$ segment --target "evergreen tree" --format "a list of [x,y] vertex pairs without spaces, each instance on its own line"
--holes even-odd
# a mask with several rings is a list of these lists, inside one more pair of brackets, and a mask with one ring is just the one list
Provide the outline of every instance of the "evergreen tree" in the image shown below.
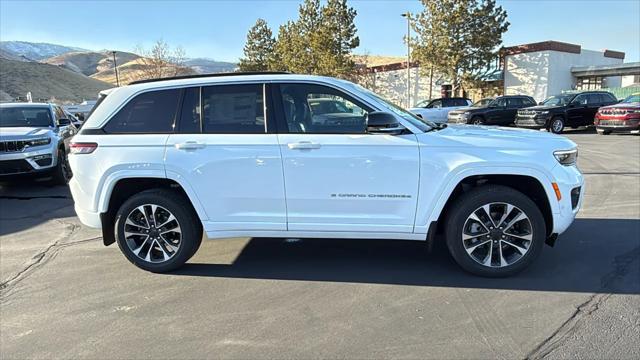
[[453,82],[455,92],[457,94],[463,83],[473,83],[481,80],[498,56],[499,47],[502,43],[502,36],[507,30],[510,24],[507,20],[507,12],[500,6],[496,6],[496,0],[422,0],[424,11],[418,15],[413,27],[417,34],[416,38],[411,41],[414,46],[412,58],[422,64],[428,64],[433,66],[434,70],[445,75]]
[[249,31],[247,35],[247,41],[244,47],[244,57],[240,59],[239,67],[240,71],[264,71],[269,70],[273,67],[275,46],[275,40],[272,33],[265,20],[261,19],[258,19],[253,27]]

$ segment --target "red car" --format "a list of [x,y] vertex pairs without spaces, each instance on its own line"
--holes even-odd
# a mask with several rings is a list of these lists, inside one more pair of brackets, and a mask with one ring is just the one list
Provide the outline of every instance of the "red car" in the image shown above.
[[625,99],[617,104],[599,108],[595,116],[594,123],[598,134],[608,134],[612,132],[629,132],[635,134],[640,134],[640,93],[635,93]]

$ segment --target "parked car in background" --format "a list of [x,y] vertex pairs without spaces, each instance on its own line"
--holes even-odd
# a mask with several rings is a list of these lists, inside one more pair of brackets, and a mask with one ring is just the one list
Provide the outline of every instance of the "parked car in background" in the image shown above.
[[[79,220],[88,226],[102,229],[104,245],[116,242],[126,258],[140,268],[159,273],[181,267],[197,250],[205,233],[208,238],[246,237],[403,239],[435,241],[435,233],[441,233],[453,258],[467,271],[484,276],[508,276],[528,267],[541,252],[545,242],[551,243],[571,225],[582,203],[584,178],[576,166],[578,151],[575,142],[552,134],[503,128],[446,126],[421,119],[363,87],[344,80],[306,75],[238,73],[143,81],[101,92],[101,101],[71,144],[70,163],[74,173],[70,186]],[[358,122],[344,123],[325,112],[327,122],[313,123],[313,110],[319,98],[332,98],[359,115]]]
[[409,109],[409,111],[423,118],[437,123],[444,123],[447,121],[448,113],[452,110],[473,105],[470,99],[459,97],[452,97],[450,98],[441,98],[432,100],[427,103],[423,101],[418,103],[415,107]]
[[471,107],[482,107],[486,106],[490,103],[495,99],[494,97],[490,97],[488,98],[484,98],[477,101],[472,104]]
[[516,113],[519,109],[530,106],[535,105],[535,101],[531,96],[517,95],[508,95],[497,97],[485,105],[464,108],[453,111],[449,113],[448,122],[453,123],[461,123],[481,125],[494,125],[507,126],[513,124]]
[[635,93],[625,99],[617,104],[601,107],[596,114],[594,121],[598,134],[608,134],[612,132],[628,132],[638,134],[640,133],[640,93]]
[[576,128],[582,126],[589,126],[594,124],[594,117],[599,107],[611,105],[617,103],[617,100],[613,94],[605,91],[586,91],[575,93],[558,95],[552,96],[543,101],[539,105],[519,110],[516,119],[516,126],[529,128],[546,129],[557,134],[562,133],[565,127],[569,127]]
[[365,126],[362,122],[363,113],[360,110],[353,107],[347,102],[340,99],[326,98],[316,98],[308,100],[312,123],[314,125],[328,126],[329,125],[344,125],[351,124],[357,126]]
[[59,106],[45,103],[8,103],[0,105],[0,180],[12,180],[24,175],[31,177],[36,176],[51,176],[51,183],[61,185],[67,183],[71,176],[71,172],[67,156],[71,137],[75,135],[78,129],[74,125],[66,112]]

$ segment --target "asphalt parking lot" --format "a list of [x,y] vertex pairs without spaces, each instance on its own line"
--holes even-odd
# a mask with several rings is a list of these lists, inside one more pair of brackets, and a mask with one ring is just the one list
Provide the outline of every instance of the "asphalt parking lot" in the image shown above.
[[579,165],[587,180],[585,204],[577,220],[554,248],[546,247],[536,264],[515,277],[506,279],[486,279],[464,274],[440,245],[428,254],[423,243],[406,241],[237,239],[204,242],[197,255],[179,272],[162,275],[143,272],[126,261],[116,246],[103,247],[99,232],[83,227],[74,215],[69,190],[26,184],[0,187],[0,358],[8,358],[474,358],[640,358],[640,137],[623,135],[599,136],[584,130],[567,133],[580,147]]

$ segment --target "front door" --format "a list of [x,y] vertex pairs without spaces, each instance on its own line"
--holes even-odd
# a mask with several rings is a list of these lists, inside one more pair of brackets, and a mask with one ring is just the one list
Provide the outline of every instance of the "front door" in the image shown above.
[[583,124],[585,118],[589,116],[588,99],[587,94],[581,94],[576,96],[569,105],[569,109],[567,111],[567,126],[579,126]]
[[270,122],[265,120],[265,86],[261,84],[244,84],[240,85],[220,85],[185,89],[179,116],[178,128],[175,133],[169,136],[166,149],[166,169],[168,177],[185,182],[196,194],[209,219],[203,223],[207,232],[246,230],[286,230],[286,210],[284,198],[283,172],[279,146],[275,129],[269,129]]
[[[284,84],[274,87],[274,101],[278,110],[279,132],[278,138],[282,155],[285,182],[288,228],[292,231],[395,232],[412,232],[415,217],[419,176],[419,152],[415,134],[393,135],[369,134],[366,130],[366,116],[372,109],[356,99],[336,89],[318,85],[298,83],[294,84]],[[333,102],[340,106],[316,106]]]

